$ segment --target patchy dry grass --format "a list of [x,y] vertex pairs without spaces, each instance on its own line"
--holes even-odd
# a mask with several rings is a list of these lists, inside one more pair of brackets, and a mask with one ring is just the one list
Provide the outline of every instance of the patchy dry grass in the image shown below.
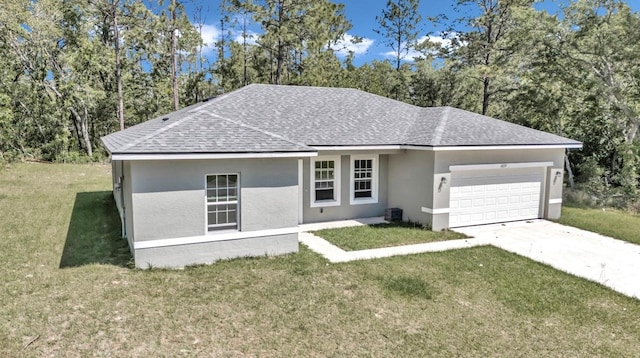
[[617,294],[603,287],[491,247],[337,264],[331,264],[301,246],[301,253],[273,258],[239,259],[177,271],[161,270],[142,271],[129,268],[125,242],[119,237],[119,222],[109,194],[109,167],[97,165],[73,165],[19,164],[0,172],[0,250],[2,282],[0,289],[0,356],[232,356],[635,356],[640,345],[640,302]]
[[577,206],[563,205],[561,217],[557,222],[561,224],[567,225],[599,233],[603,235],[630,242],[636,244],[640,244],[640,215],[615,209],[590,208]]
[[445,231],[435,232],[418,225],[404,222],[370,225],[352,227],[320,230],[313,233],[341,248],[348,251],[369,249],[396,246],[459,239],[467,237],[463,234],[452,231]]

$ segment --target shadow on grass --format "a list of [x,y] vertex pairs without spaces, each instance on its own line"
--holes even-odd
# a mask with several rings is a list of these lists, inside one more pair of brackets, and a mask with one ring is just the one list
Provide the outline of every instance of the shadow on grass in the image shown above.
[[386,292],[392,294],[397,294],[402,296],[414,298],[431,299],[435,296],[437,292],[430,284],[419,278],[415,277],[396,277],[374,276],[374,279],[379,282]]
[[413,229],[426,230],[431,231],[422,224],[410,221],[391,221],[393,222],[374,224],[369,224],[368,226],[375,229],[401,228]]
[[121,238],[121,223],[111,191],[101,191],[99,192],[87,192],[77,193],[70,221],[66,240],[60,262],[60,268],[75,267],[91,264],[109,264],[124,267],[131,267],[132,258],[126,240]]

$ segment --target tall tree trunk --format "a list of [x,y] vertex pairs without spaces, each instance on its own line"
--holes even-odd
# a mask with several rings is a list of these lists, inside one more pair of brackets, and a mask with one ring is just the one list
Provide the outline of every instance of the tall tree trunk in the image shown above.
[[[118,104],[117,112],[120,128],[121,131],[125,128],[124,105],[124,100],[122,78],[122,73],[120,53],[120,43],[118,23],[118,8],[119,0],[114,0],[112,9],[113,11],[114,39],[115,68],[116,76]],[[88,151],[91,152],[91,148],[89,144]]]
[[485,115],[487,114],[489,103],[490,97],[489,88],[490,84],[490,80],[488,77],[484,77],[483,80],[483,95],[482,110],[482,114]]
[[572,189],[574,189],[575,185],[574,176],[572,170],[570,161],[568,155],[568,149],[567,151],[566,149],[564,158],[565,160],[565,168],[568,174],[568,178],[570,187]]
[[87,153],[91,157],[93,154],[92,147],[88,131],[87,122],[88,114],[86,108],[84,108],[84,116],[82,116],[73,108],[70,109],[75,118],[79,126],[82,137],[86,147]]
[[83,149],[82,145],[82,141],[79,130],[78,121],[77,121],[75,116],[73,115],[71,115],[69,116],[73,124],[77,142],[78,144],[78,149],[79,151]]
[[173,104],[174,110],[179,110],[179,95],[177,75],[178,71],[177,58],[177,47],[176,20],[176,0],[172,0],[170,13],[171,19],[171,76],[172,84],[173,100]]
[[247,73],[247,14],[246,10],[243,14],[243,28],[242,32],[243,44],[243,86],[246,86],[248,84]]
[[282,0],[278,0],[278,29],[277,51],[276,58],[277,64],[276,71],[276,75],[274,83],[278,85],[282,84],[281,83],[281,79],[284,59],[284,45],[282,42],[282,23],[284,15],[284,5]]
[[401,60],[401,55],[402,37],[400,33],[398,34],[397,40],[396,63],[396,82],[394,92],[394,98],[395,100],[399,100],[399,92],[401,84],[402,81],[400,72]]
[[276,72],[274,82],[274,84],[279,85],[281,84],[281,80],[283,64],[283,47],[279,38],[278,40],[277,50],[276,61]]
[[220,30],[221,35],[218,50],[218,60],[217,58],[219,73],[220,81],[219,86],[224,94],[225,90],[225,71],[224,67],[225,43],[225,26],[224,28],[225,22],[223,17],[220,21],[221,27],[221,32]]
[[[197,5],[194,10],[194,21],[197,25],[198,33],[201,40],[202,37],[202,31],[204,24],[204,20],[202,16],[202,5]],[[202,41],[199,41],[197,51],[198,56],[195,65],[195,70],[199,77],[203,70],[203,45]],[[195,86],[195,97],[196,103],[200,102],[204,97],[204,89],[201,84],[201,80],[198,80]]]

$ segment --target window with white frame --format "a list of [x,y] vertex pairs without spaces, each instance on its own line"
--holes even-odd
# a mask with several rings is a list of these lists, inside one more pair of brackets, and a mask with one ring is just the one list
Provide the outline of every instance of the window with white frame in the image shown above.
[[377,155],[371,155],[367,156],[363,155],[355,155],[351,157],[350,194],[350,204],[354,205],[359,204],[369,204],[378,202],[378,171],[377,164],[379,156]]
[[207,224],[207,231],[229,230],[238,229],[238,203],[239,185],[238,174],[216,174],[216,175],[206,175]]
[[340,205],[340,156],[321,156],[311,159],[311,205],[312,207],[331,206],[335,206]]

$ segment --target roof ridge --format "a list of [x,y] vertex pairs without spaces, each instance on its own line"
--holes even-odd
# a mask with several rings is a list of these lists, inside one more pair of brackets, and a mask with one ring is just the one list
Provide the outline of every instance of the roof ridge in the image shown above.
[[200,105],[188,111],[188,113],[194,113],[215,104],[219,101],[243,91],[256,84],[249,84],[232,91],[224,93],[220,95],[199,103]]
[[442,113],[441,118],[438,125],[434,131],[434,136],[431,144],[434,145],[438,145],[441,140],[444,133],[445,128],[449,118],[449,114],[451,107],[447,106],[444,106],[443,109]]

